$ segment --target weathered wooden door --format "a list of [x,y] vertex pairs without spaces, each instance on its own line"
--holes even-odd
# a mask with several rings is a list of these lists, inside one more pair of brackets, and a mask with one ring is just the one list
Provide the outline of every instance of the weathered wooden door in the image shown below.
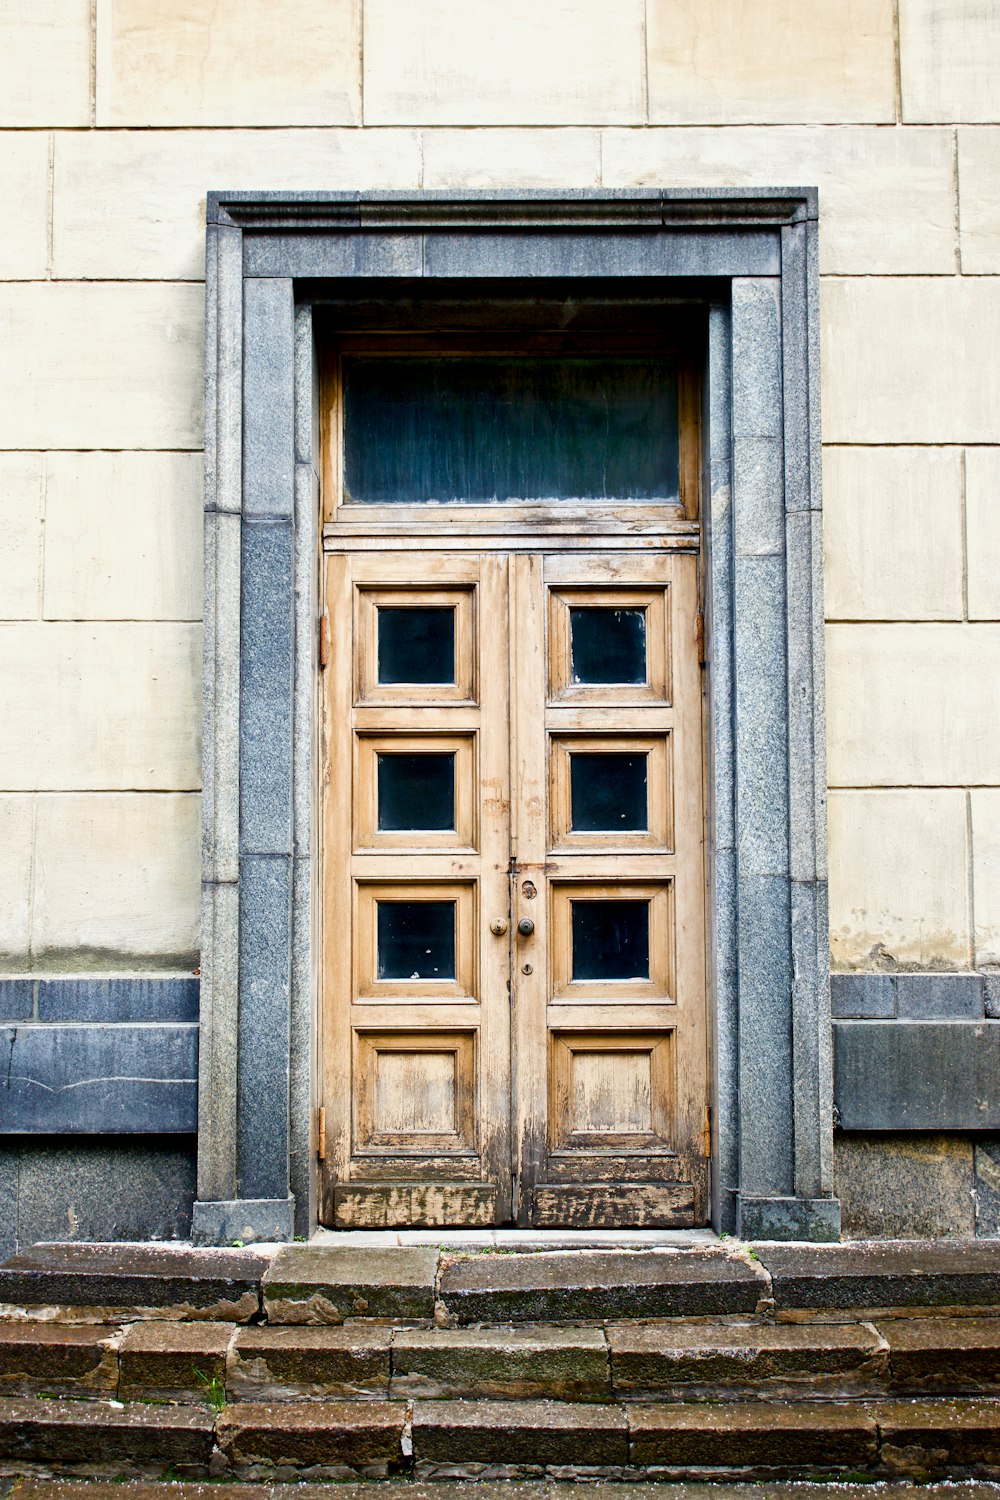
[[538,546],[455,536],[456,545],[376,546],[370,534],[333,544],[324,559],[331,652],[325,678],[323,1085],[323,1222],[344,1226],[522,1223],[541,1226],[690,1225],[706,1221],[708,1206],[703,824],[697,558],[688,533],[681,546],[608,551],[606,535],[547,536]]

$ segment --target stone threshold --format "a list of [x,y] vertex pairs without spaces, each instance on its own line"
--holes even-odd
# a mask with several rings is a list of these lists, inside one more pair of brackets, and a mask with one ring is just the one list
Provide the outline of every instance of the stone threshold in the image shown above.
[[524,1251],[597,1248],[606,1249],[718,1246],[722,1243],[714,1231],[707,1229],[596,1229],[582,1230],[501,1228],[487,1229],[423,1229],[333,1230],[320,1227],[309,1239],[309,1244],[349,1248],[353,1247],[374,1248],[416,1246],[434,1246],[444,1250],[507,1247]]

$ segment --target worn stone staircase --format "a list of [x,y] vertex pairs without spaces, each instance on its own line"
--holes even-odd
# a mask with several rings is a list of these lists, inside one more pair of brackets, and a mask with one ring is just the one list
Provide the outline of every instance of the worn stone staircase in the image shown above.
[[[0,1266],[0,1476],[269,1480],[511,1478],[979,1477],[1000,1477],[1000,1247],[989,1244],[738,1245],[724,1242],[710,1248],[465,1254],[431,1247],[360,1249],[318,1245],[216,1251],[160,1246],[41,1246]],[[52,1500],[67,1487],[32,1483],[24,1497]]]

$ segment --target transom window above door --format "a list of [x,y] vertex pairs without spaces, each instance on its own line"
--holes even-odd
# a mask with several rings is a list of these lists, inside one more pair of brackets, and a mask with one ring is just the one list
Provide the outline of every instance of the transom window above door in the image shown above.
[[693,521],[697,514],[700,382],[697,335],[685,326],[670,332],[610,334],[458,334],[451,331],[345,335],[331,339],[327,360],[325,418],[328,436],[327,521],[362,526],[381,511],[391,527],[411,516],[422,527],[435,512],[443,517],[480,512],[495,519],[499,511],[535,524],[542,514],[566,522],[576,513],[598,514],[609,524],[635,524],[644,513]]
[[677,503],[679,496],[677,364],[669,359],[553,355],[505,356],[432,355],[346,356],[343,361],[345,501],[357,503],[489,503],[537,499]]

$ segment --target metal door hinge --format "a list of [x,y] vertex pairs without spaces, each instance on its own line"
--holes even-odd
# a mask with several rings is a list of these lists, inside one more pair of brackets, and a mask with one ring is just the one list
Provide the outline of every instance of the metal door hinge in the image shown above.
[[700,612],[696,615],[695,628],[695,638],[697,650],[697,656],[699,665],[704,666],[706,662],[705,635],[705,623],[704,614]]
[[318,664],[321,669],[325,669],[329,659],[330,633],[329,628],[329,616],[325,612],[319,616],[318,625]]
[[319,1161],[324,1161],[326,1157],[326,1119],[324,1107],[319,1107],[317,1114],[317,1157]]
[[702,1154],[707,1157],[711,1156],[712,1147],[711,1116],[711,1105],[706,1105],[704,1109],[702,1136]]

